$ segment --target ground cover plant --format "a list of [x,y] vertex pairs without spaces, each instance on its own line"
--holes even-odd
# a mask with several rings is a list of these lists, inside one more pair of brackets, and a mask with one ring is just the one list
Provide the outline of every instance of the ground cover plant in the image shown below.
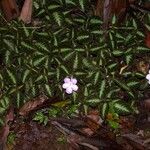
[[[6,113],[9,107],[12,106],[16,109],[16,115],[26,116],[30,111],[34,110],[33,120],[35,120],[46,125],[49,121],[49,117],[63,116],[68,118],[73,116],[82,115],[87,115],[91,109],[96,109],[102,120],[108,124],[112,129],[118,129],[120,126],[120,116],[133,115],[140,113],[138,107],[140,102],[149,97],[149,77],[150,49],[145,45],[143,29],[140,26],[138,21],[134,18],[130,18],[117,27],[115,15],[112,19],[111,25],[107,31],[103,29],[103,23],[102,18],[95,16],[90,1],[55,0],[47,1],[40,1],[36,0],[33,4],[34,8],[33,15],[33,21],[30,25],[16,19],[6,24],[1,14],[0,43],[1,47],[0,54],[0,122],[2,127],[5,123]],[[139,18],[144,20],[147,28],[150,29],[150,15],[139,15]],[[35,97],[43,97],[37,99]]]

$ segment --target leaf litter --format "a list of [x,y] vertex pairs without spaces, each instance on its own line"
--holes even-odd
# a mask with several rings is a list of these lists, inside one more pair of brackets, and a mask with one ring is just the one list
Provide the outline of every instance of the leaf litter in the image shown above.
[[[50,99],[45,96],[41,95],[31,100],[30,100],[19,109],[19,112],[14,112],[14,110],[11,106],[7,111],[4,125],[0,133],[0,150],[10,150],[8,149],[16,150],[20,149],[23,150],[31,150],[29,149],[44,150],[78,150],[97,150],[101,149],[112,150],[146,150],[150,149],[150,132],[149,99],[144,101],[140,107],[146,108],[144,117],[142,112],[137,116],[120,116],[119,121],[119,131],[114,132],[105,122],[99,115],[98,111],[92,108],[87,115],[78,115],[74,117],[69,118],[63,117],[55,117],[48,118],[48,122],[46,126],[38,123],[32,120],[33,114],[37,111],[49,107],[54,104],[60,102],[59,98]],[[8,144],[7,139],[11,132],[15,133],[15,139],[12,144]]]

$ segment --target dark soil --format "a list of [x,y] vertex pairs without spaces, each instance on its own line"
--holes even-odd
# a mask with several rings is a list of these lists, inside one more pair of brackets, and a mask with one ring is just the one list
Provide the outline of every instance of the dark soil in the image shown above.
[[52,126],[50,127],[46,127],[35,122],[31,121],[30,123],[24,123],[20,124],[15,128],[15,132],[16,136],[15,141],[13,147],[12,145],[8,145],[8,149],[19,150],[68,150],[69,148],[69,144],[67,143],[65,138],[63,134],[59,132],[56,128]]

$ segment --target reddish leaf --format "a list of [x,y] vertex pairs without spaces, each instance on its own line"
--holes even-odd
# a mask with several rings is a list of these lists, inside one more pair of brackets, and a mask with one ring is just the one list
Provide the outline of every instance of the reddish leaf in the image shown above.
[[1,7],[2,9],[6,19],[7,20],[9,21],[17,17],[18,17],[19,13],[19,10],[16,3],[16,0],[2,0],[0,1]]
[[147,31],[146,34],[145,43],[148,48],[150,48],[150,31]]
[[31,23],[32,9],[32,0],[25,0],[24,4],[21,11],[20,18],[19,16],[20,20],[21,20],[26,23]]
[[127,1],[123,0],[114,0],[112,6],[112,12],[117,16],[119,17],[118,18],[119,20],[122,18],[119,18],[120,17],[124,16],[126,14],[126,10],[128,6],[127,3]]

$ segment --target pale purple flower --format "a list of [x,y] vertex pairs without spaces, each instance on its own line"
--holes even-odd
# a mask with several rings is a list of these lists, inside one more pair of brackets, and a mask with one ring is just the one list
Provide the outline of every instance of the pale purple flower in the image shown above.
[[63,89],[65,89],[67,94],[70,94],[74,92],[72,91],[77,91],[78,90],[78,86],[75,84],[77,84],[77,80],[75,78],[71,78],[67,77],[64,79],[64,84],[62,85]]
[[149,85],[150,83],[150,71],[149,69],[149,74],[146,75],[146,80],[147,78]]

